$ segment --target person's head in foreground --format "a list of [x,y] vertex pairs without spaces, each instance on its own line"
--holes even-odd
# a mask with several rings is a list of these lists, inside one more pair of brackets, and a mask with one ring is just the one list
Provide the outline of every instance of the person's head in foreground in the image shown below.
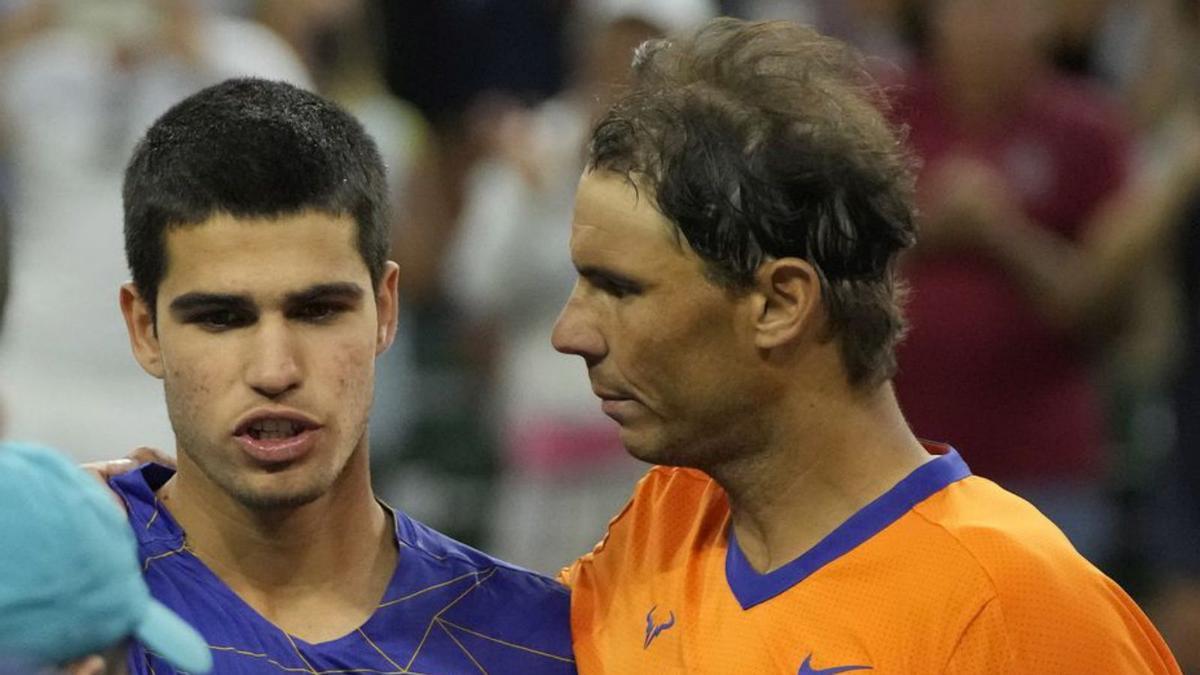
[[395,331],[397,267],[386,259],[388,242],[384,169],[374,143],[352,116],[320,97],[281,82],[239,78],[210,87],[178,103],[154,123],[136,149],[126,172],[124,192],[126,254],[134,279],[121,290],[121,305],[137,360],[148,373],[162,380],[178,447],[179,475],[188,474],[199,492],[260,512],[298,507],[340,490],[366,489],[366,429],[373,388],[374,358],[389,346]]
[[882,98],[852,50],[807,28],[784,22],[755,24],[720,18],[690,37],[646,42],[635,55],[633,88],[598,123],[591,138],[587,168],[580,183],[572,226],[571,256],[581,276],[556,326],[552,342],[559,351],[583,356],[606,413],[618,421],[628,451],[645,461],[710,468],[771,444],[769,421],[812,409],[810,404],[867,401],[885,391],[896,367],[894,348],[903,333],[902,293],[894,274],[897,254],[915,242],[910,161],[880,109]]
[[208,673],[212,656],[200,635],[152,597],[143,580],[134,538],[123,513],[98,483],[65,458],[49,450],[14,444],[1,444],[0,449],[0,578],[0,672],[27,673],[39,668],[73,675],[125,673],[125,646],[134,639],[181,670],[193,673]]

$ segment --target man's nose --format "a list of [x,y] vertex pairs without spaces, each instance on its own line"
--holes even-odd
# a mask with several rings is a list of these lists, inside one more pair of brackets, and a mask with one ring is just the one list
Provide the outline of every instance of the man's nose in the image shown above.
[[302,361],[299,352],[298,338],[289,329],[285,320],[275,320],[263,319],[259,324],[253,339],[253,344],[246,368],[246,383],[264,397],[275,399],[300,386],[303,378]]
[[551,339],[553,347],[561,353],[583,357],[589,367],[602,360],[607,355],[607,344],[598,326],[593,312],[587,306],[580,284],[578,281],[569,298],[561,311],[553,329]]

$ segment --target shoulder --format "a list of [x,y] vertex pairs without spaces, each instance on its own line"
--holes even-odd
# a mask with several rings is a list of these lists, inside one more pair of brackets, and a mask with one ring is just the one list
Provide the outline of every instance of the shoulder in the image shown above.
[[[572,660],[570,629],[570,593],[565,586],[548,577],[496,559],[414,520],[395,511],[397,537],[401,548],[399,564],[405,569],[407,583],[401,587],[394,586],[389,592],[400,595],[386,600],[380,607],[407,601],[429,591],[452,599],[437,615],[442,623],[466,634],[466,640],[483,639],[510,646],[516,645],[532,654],[538,654],[540,667],[561,667]],[[406,556],[419,556],[419,561],[406,560]]]
[[605,548],[607,540],[616,536],[630,536],[639,537],[644,535],[677,533],[687,530],[685,526],[706,513],[716,511],[723,517],[728,510],[728,503],[725,494],[712,478],[700,471],[686,468],[657,466],[651,469],[636,485],[628,503],[610,522],[607,536],[597,547],[595,553]]
[[157,553],[157,545],[165,546],[169,549],[182,544],[182,532],[175,528],[171,519],[163,516],[162,504],[158,501],[157,492],[174,474],[173,469],[149,462],[132,471],[110,479],[108,484],[125,505],[129,521],[143,555]]
[[1130,597],[1074,549],[1061,531],[1026,501],[985,479],[972,477],[950,486],[913,510],[941,532],[951,546],[959,549],[965,562],[984,580],[987,588],[978,617],[964,629],[963,643],[1000,645],[1025,667],[1062,672],[1088,672],[1076,669],[1085,663],[1105,664],[1109,658],[1132,663],[1160,662],[1161,638]]
[[396,522],[396,531],[402,557],[407,554],[420,556],[430,568],[449,577],[471,576],[481,583],[487,582],[493,586],[501,586],[510,592],[512,602],[566,602],[570,593],[564,586],[549,577],[500,560],[458,541],[398,512],[393,512]]
[[581,576],[605,575],[634,566],[659,566],[670,559],[685,565],[697,546],[719,540],[728,519],[729,509],[726,495],[711,477],[698,470],[684,468],[656,466],[640,479],[625,507],[611,520],[604,536],[591,552],[583,556],[561,574],[560,578],[575,588]]
[[633,495],[633,500],[661,500],[670,497],[686,496],[691,499],[701,499],[720,489],[712,478],[703,472],[696,469],[680,467],[654,466],[636,484]]
[[988,580],[995,594],[1004,604],[1025,602],[1029,596],[1022,592],[1037,589],[1040,599],[1052,592],[1068,592],[1082,581],[1092,584],[1103,578],[1102,574],[1074,550],[1064,534],[1029,503],[984,478],[970,477],[945,489],[914,509],[917,514],[939,530]]

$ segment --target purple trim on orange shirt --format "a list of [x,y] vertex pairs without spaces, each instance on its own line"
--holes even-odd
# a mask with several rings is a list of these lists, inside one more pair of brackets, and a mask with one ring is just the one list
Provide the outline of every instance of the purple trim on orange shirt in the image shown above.
[[749,609],[780,594],[798,584],[823,567],[854,549],[897,520],[922,501],[951,484],[971,475],[970,469],[955,450],[947,447],[945,453],[917,468],[888,491],[861,509],[800,557],[769,573],[759,574],[746,560],[731,525],[728,532],[729,544],[726,559],[726,576],[731,589],[743,609]]

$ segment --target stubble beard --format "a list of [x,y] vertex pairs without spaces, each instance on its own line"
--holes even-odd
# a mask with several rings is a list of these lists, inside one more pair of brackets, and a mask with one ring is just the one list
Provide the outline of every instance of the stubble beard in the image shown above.
[[[241,477],[235,463],[227,458],[228,447],[222,449],[220,442],[210,444],[185,411],[196,408],[188,396],[183,395],[165,379],[163,385],[168,415],[176,440],[177,451],[186,456],[205,476],[208,481],[237,503],[248,510],[257,512],[286,511],[310,504],[328,493],[349,467],[356,452],[366,450],[370,406],[373,396],[373,385],[367,388],[366,406],[357,422],[350,426],[352,447],[344,452],[337,448],[326,448],[341,461],[334,466],[301,467],[302,481],[291,482],[282,489],[257,488]],[[233,445],[232,439],[227,439],[227,445]]]
[[765,441],[762,430],[748,411],[739,410],[737,414],[724,414],[698,415],[697,418],[708,420],[705,424],[680,426],[663,424],[651,437],[622,442],[627,452],[636,459],[655,465],[696,469],[709,473],[721,466],[747,459],[756,454]]
[[186,456],[204,475],[209,482],[234,501],[248,510],[258,512],[284,511],[302,507],[317,500],[326,494],[346,470],[358,445],[364,441],[366,424],[364,420],[360,433],[355,435],[355,448],[344,453],[344,458],[336,467],[317,466],[299,470],[307,475],[299,476],[299,481],[289,480],[286,485],[257,487],[239,475],[239,470],[225,456],[228,448],[212,447],[197,434],[191,433],[187,424],[177,424],[173,417],[172,422],[176,437],[178,451]]
[[237,470],[232,468],[222,457],[219,449],[206,447],[203,443],[198,444],[177,433],[178,448],[205,476],[208,481],[241,506],[252,511],[273,511],[293,509],[309,504],[325,494],[336,478],[319,475],[309,477],[304,483],[295,487],[286,486],[281,489],[253,486],[239,476]]

